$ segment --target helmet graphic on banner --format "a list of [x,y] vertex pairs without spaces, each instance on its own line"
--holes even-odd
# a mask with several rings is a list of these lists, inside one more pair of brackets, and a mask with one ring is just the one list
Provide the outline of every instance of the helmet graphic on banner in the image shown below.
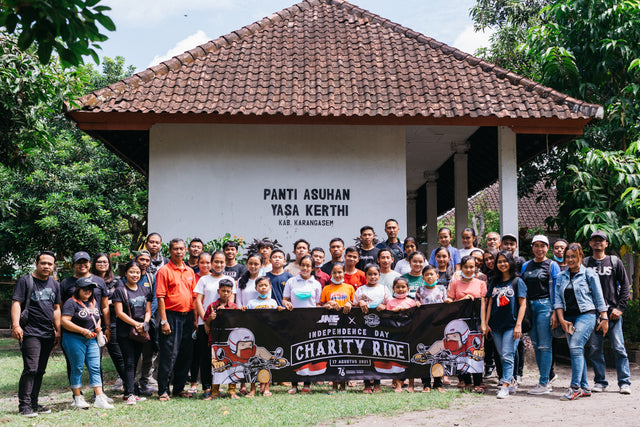
[[461,344],[466,342],[469,336],[470,332],[469,327],[465,321],[460,319],[456,319],[448,323],[445,328],[444,333],[445,337],[447,337],[451,334],[457,333],[460,334],[460,340]]
[[255,343],[255,337],[253,333],[249,330],[245,328],[235,328],[229,335],[228,340],[229,348],[232,352],[237,353],[237,346],[239,342],[250,342]]

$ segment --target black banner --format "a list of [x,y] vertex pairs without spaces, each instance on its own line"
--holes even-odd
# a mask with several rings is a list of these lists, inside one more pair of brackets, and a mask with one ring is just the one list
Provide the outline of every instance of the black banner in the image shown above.
[[455,303],[426,305],[402,312],[371,311],[366,315],[356,308],[347,314],[322,308],[296,309],[292,311],[262,310],[220,310],[213,324],[212,366],[215,385],[233,382],[304,381],[338,381],[355,379],[424,378],[430,369],[433,376],[483,372],[484,344],[480,330],[479,301],[464,300]]

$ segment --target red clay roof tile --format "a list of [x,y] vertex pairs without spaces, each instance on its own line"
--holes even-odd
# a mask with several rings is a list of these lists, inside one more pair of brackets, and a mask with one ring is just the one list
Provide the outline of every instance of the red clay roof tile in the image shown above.
[[389,116],[535,118],[581,119],[595,117],[600,107],[574,99],[458,50],[341,0],[306,0],[161,63],[122,81],[89,94],[78,101],[81,110],[91,112],[123,112],[245,114],[249,115],[280,114],[287,116]]

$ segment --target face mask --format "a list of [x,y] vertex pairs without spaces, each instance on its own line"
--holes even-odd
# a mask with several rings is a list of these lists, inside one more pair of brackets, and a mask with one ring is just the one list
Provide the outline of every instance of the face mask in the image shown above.
[[558,258],[558,257],[554,255],[554,258],[556,262],[562,263],[564,261],[564,257],[562,258]]
[[394,293],[394,297],[397,299],[403,299],[407,297],[407,293],[401,294]]
[[332,276],[331,278],[331,282],[334,284],[338,285],[343,283],[343,281],[337,282]]
[[299,289],[294,291],[297,298],[302,299],[307,299],[311,297],[312,296],[312,292],[308,290]]
[[374,309],[378,307],[379,304],[374,302],[372,302],[368,304],[368,308]]
[[462,271],[460,271],[461,275],[463,278],[468,280],[474,278],[475,276],[475,274],[473,274],[470,276],[465,275]]
[[438,283],[438,282],[437,278],[434,282],[435,283],[429,284],[425,282],[426,287],[431,288],[435,287]]
[[258,298],[261,299],[267,299],[268,295],[269,294],[261,295],[263,294],[258,294]]

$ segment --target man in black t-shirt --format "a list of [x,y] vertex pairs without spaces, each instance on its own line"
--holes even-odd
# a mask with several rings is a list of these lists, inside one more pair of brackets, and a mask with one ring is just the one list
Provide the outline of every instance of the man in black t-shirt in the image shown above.
[[151,232],[147,237],[145,244],[145,248],[149,251],[150,255],[150,264],[147,269],[148,273],[156,274],[158,269],[170,261],[160,253],[162,242],[162,238],[160,234],[155,232]]
[[230,277],[235,281],[239,280],[242,275],[247,271],[246,266],[237,262],[236,258],[238,253],[239,245],[236,241],[229,240],[223,244],[223,251],[225,255],[225,264],[224,275]]
[[[40,413],[50,413],[50,410],[38,404],[38,399],[43,377],[51,351],[60,341],[60,331],[61,308],[60,287],[57,281],[50,277],[55,267],[55,254],[49,251],[43,251],[36,256],[36,268],[33,274],[21,277],[16,284],[12,300],[11,316],[12,322],[12,336],[20,341],[20,347],[23,359],[23,369],[19,383],[19,411],[23,416],[30,417],[36,416]],[[24,307],[28,314],[28,320],[20,326],[20,318]],[[27,297],[29,301],[27,309]]]
[[377,264],[377,260],[380,249],[374,246],[376,242],[374,229],[370,226],[363,226],[360,230],[360,244],[357,246],[360,259],[357,263],[356,268],[364,271],[365,266],[369,264]]
[[198,265],[199,256],[203,251],[203,243],[201,239],[196,237],[192,239],[189,243],[188,249],[189,257],[186,263],[196,274],[199,273],[200,269]]
[[[589,243],[594,255],[585,258],[584,265],[598,274],[604,298],[609,307],[608,313],[609,323],[609,329],[607,334],[614,352],[619,390],[623,394],[631,394],[629,361],[625,348],[622,325],[622,316],[630,297],[630,285],[629,280],[621,260],[617,257],[606,255],[605,250],[608,246],[608,237],[603,231],[596,231],[591,235]],[[608,386],[605,376],[606,367],[603,349],[604,336],[599,334],[595,329],[590,338],[590,356],[593,366],[595,383],[592,390],[598,392],[606,391]]]

